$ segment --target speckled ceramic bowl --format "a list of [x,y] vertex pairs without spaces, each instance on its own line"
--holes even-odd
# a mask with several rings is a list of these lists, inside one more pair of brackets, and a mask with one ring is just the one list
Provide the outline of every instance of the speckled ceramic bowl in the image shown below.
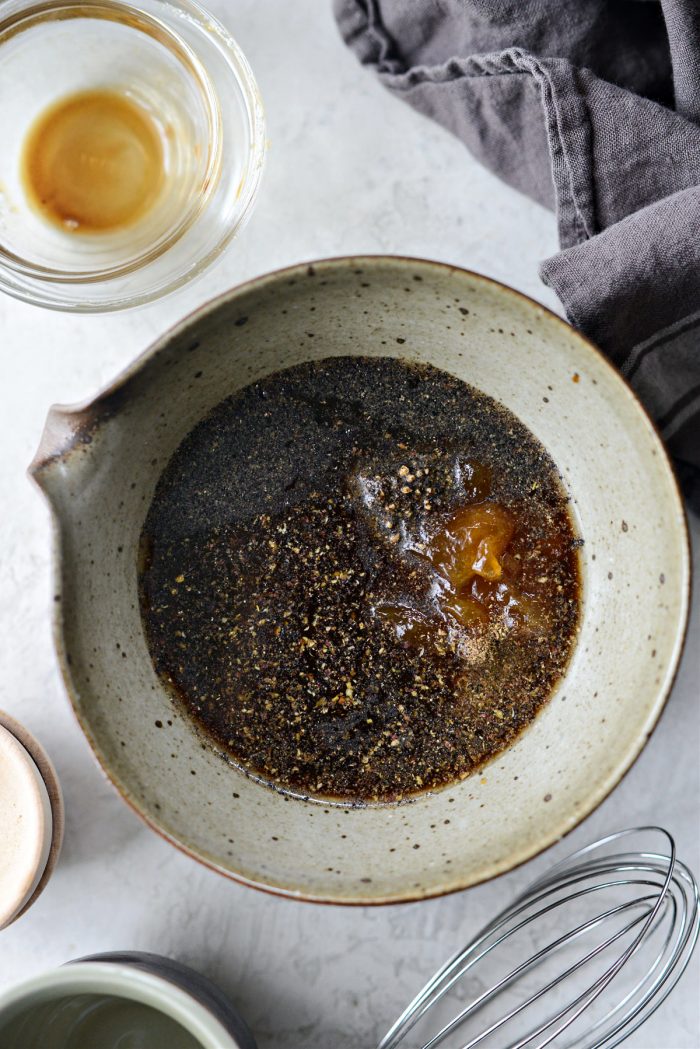
[[[688,609],[689,559],[683,506],[665,452],[649,420],[628,387],[599,353],[563,321],[516,292],[469,272],[425,261],[380,257],[333,260],[274,273],[235,289],[178,325],[91,403],[77,408],[53,408],[31,472],[51,502],[55,523],[56,637],[60,661],[75,712],[104,770],[130,805],[164,836],[208,865],[245,883],[316,901],[363,903],[409,900],[461,889],[507,870],[555,842],[596,807],[629,768],[651,734],[671,686],[682,646]],[[567,674],[537,719],[518,741],[476,776],[408,804],[354,809],[286,797],[248,779],[210,751],[176,709],[153,670],[142,631],[137,592],[137,544],[159,474],[185,435],[222,397],[280,368],[320,357],[349,354],[394,355],[432,363],[473,384],[511,408],[547,447],[560,468],[583,538],[584,599],[581,635]]]

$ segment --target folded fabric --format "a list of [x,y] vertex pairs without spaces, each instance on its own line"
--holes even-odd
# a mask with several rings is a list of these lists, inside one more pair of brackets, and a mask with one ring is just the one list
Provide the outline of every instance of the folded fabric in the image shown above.
[[559,295],[569,320],[607,353],[646,404],[676,460],[689,497],[700,506],[700,22],[698,0],[425,0],[334,0],[341,35],[363,63],[373,68],[387,88],[458,135],[477,158],[512,186],[556,210],[562,251],[542,263],[540,276]]

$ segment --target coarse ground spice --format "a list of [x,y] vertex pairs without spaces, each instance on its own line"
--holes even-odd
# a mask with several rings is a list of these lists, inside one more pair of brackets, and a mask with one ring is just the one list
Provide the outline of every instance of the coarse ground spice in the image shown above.
[[[340,357],[283,370],[222,401],[182,442],[160,479],[142,534],[141,608],[154,666],[214,745],[245,770],[291,792],[358,801],[390,801],[463,778],[509,744],[534,717],[564,670],[573,645],[579,615],[578,547],[554,462],[533,435],[504,407],[445,372],[388,358]],[[464,507],[469,515],[506,523],[494,572],[487,578],[469,568],[459,590],[444,575],[438,554]]]

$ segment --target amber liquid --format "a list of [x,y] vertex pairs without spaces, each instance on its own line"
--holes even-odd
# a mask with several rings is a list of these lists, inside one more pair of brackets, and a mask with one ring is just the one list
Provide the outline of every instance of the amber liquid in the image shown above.
[[127,96],[116,91],[101,90],[78,93],[58,101],[39,116],[27,135],[22,158],[22,181],[31,204],[46,220],[68,232],[82,234],[112,232],[128,227],[144,216],[157,200],[165,179],[163,149],[157,125],[146,109]]

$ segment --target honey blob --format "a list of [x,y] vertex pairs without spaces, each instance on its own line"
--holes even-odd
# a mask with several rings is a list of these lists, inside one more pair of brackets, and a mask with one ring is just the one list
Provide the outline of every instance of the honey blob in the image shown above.
[[77,93],[56,102],[39,116],[27,135],[22,156],[22,179],[30,202],[42,216],[65,231],[76,233],[111,232],[131,225],[144,215],[157,199],[164,183],[164,161],[161,139],[156,124],[144,107],[118,91],[97,90]]
[[486,501],[462,507],[438,518],[438,524],[422,547],[420,555],[431,565],[431,574],[424,580],[424,591],[417,590],[399,600],[380,600],[375,607],[375,614],[392,629],[398,639],[412,647],[443,654],[445,650],[494,627],[496,637],[513,630],[521,636],[542,637],[550,630],[552,605],[557,576],[551,569],[567,555],[567,536],[563,521],[551,521],[547,533],[535,540],[528,534],[526,508],[515,509],[495,502]]
[[483,503],[461,509],[450,515],[433,537],[427,549],[427,556],[435,568],[449,583],[454,590],[464,587],[475,574],[491,581],[500,579],[503,572],[501,559],[515,531],[515,521],[512,513],[498,503]]

